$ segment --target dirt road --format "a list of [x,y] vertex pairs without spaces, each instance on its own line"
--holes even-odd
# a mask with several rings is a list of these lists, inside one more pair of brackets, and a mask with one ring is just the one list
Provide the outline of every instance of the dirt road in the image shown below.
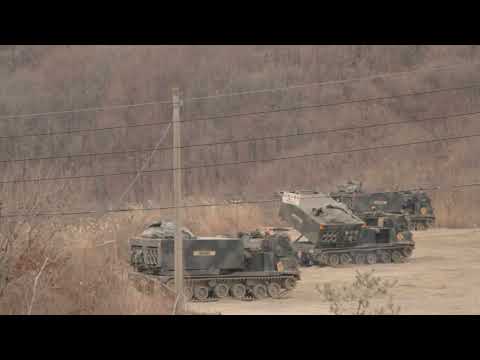
[[287,298],[274,300],[270,299],[248,302],[238,301],[231,299],[210,303],[197,303],[189,305],[192,310],[204,313],[239,314],[329,314],[329,305],[321,300],[315,288],[317,284],[347,282],[354,281],[355,270],[365,271],[369,268],[374,268],[377,275],[385,279],[398,279],[398,285],[392,292],[395,304],[401,307],[400,314],[480,314],[480,230],[471,229],[467,230],[436,229],[415,233],[416,250],[407,264],[377,264],[371,267],[365,266],[351,266],[347,268],[318,268],[314,267],[302,269],[302,279],[293,293]]

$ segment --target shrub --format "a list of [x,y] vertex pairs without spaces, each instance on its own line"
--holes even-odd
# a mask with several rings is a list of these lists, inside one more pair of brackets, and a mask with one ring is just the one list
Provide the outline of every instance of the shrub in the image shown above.
[[[356,271],[355,281],[350,284],[346,284],[339,286],[335,286],[330,283],[325,284],[322,286],[317,286],[317,291],[320,293],[324,300],[330,303],[330,312],[336,315],[397,315],[400,311],[400,307],[394,304],[393,297],[390,293],[390,289],[396,286],[397,281],[388,281],[374,275],[374,270],[363,273]],[[386,302],[380,302],[379,299],[387,298]]]

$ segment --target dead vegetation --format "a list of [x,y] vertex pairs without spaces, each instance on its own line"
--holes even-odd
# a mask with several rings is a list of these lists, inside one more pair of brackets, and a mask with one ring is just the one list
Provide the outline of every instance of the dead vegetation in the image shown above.
[[389,281],[374,275],[374,269],[363,273],[356,271],[355,281],[349,284],[335,285],[327,283],[322,286],[317,286],[317,290],[320,294],[323,300],[330,303],[330,312],[335,315],[398,315],[400,312],[400,307],[394,303],[390,290],[397,285],[397,281]]
[[[52,192],[44,191],[44,187],[31,187],[28,198],[25,192],[20,212],[29,215],[2,219],[1,226],[2,253],[0,273],[2,277],[2,285],[0,289],[0,314],[173,314],[174,300],[170,293],[157,289],[153,292],[137,286],[127,277],[131,270],[129,265],[128,240],[141,232],[148,223],[161,219],[169,219],[172,213],[161,211],[138,211],[142,206],[138,204],[131,204],[126,207],[134,211],[127,213],[111,213],[95,217],[82,217],[42,216],[47,209],[51,212],[69,211],[67,199],[72,198],[67,187],[51,187]],[[241,227],[255,227],[262,223],[260,209],[256,207],[247,208],[230,206],[220,215],[221,208],[187,209],[187,226],[197,233],[233,233],[239,219]],[[10,198],[14,203],[13,194],[4,193],[3,198]],[[65,207],[56,201],[57,197],[65,201]],[[4,215],[11,212],[4,206]],[[201,199],[207,204],[209,199]]]
[[[59,231],[53,239],[56,243],[54,247],[44,248],[42,252],[30,252],[17,259],[13,258],[21,267],[11,269],[4,266],[1,271],[11,274],[4,287],[0,299],[0,313],[7,314],[170,314],[173,300],[167,295],[158,293],[148,294],[137,289],[127,276],[131,270],[127,262],[116,253],[117,250],[113,242],[103,246],[91,246],[95,233],[86,225],[74,225],[75,233],[69,225]],[[40,237],[35,239],[35,245],[41,248],[44,240]],[[110,225],[108,223],[101,226],[103,230]],[[23,242],[21,236],[14,241]],[[25,264],[32,264],[28,269]]]
[[[62,260],[62,243],[57,239],[63,227],[62,220],[55,216],[39,216],[47,209],[52,213],[64,210],[69,207],[69,201],[73,196],[66,183],[61,184],[51,182],[46,184],[34,183],[28,184],[24,183],[16,184],[4,184],[0,190],[0,196],[2,200],[2,210],[0,220],[0,298],[2,298],[9,284],[26,277],[30,279],[23,282],[23,287],[32,287],[29,295],[26,290],[24,296],[32,300],[25,300],[29,305],[33,302],[38,279],[46,267],[50,268]],[[33,286],[26,285],[33,276]],[[30,310],[31,305],[25,307]]]
[[[118,104],[131,104],[171,98],[171,87],[178,86],[190,97],[350,78],[475,61],[480,55],[478,46],[363,46],[9,46],[0,48],[0,78],[6,95],[0,99],[0,114],[6,115]],[[371,190],[422,184],[444,185],[477,182],[476,170],[479,166],[474,138],[378,151],[369,151],[294,160],[190,170],[184,184],[185,196],[224,199],[230,194],[244,194],[248,199],[268,198],[274,191],[297,187],[333,191],[335,185],[355,176]],[[440,116],[478,110],[478,91],[471,89],[388,100],[328,107],[297,112],[280,112],[258,116],[185,123],[182,130],[184,145],[310,132],[318,130]],[[363,131],[350,131],[184,149],[182,156],[185,166],[195,166],[203,163],[248,161],[301,154],[424,140],[480,132],[479,124],[472,115],[453,119],[373,128]],[[315,104],[331,103],[439,88],[459,87],[479,81],[476,66],[465,66],[451,71],[427,71],[393,79],[362,81],[339,85],[301,88],[290,91],[217,99],[186,104],[183,117],[202,117]],[[153,148],[166,124],[81,134],[21,139],[0,139],[0,159],[34,157]],[[68,114],[0,122],[0,131],[4,136],[167,121],[171,118],[171,107],[160,105],[91,113]],[[476,190],[466,189],[452,196],[448,191],[433,192],[439,226],[459,227],[479,224],[478,211],[480,196]],[[76,175],[125,171],[139,168],[147,154],[110,155],[42,161],[57,167],[59,174]],[[106,208],[128,184],[132,175],[75,180],[76,190],[82,194],[74,208],[88,208],[93,204]],[[167,172],[144,174],[125,202],[145,204],[152,199],[155,206],[171,206],[171,176]],[[170,167],[171,151],[158,151],[146,170]],[[14,165],[27,170],[38,165],[35,160]],[[0,163],[0,174],[18,171]],[[169,147],[171,139],[161,146]]]
[[[0,97],[0,115],[10,115],[170,99],[172,86],[180,86],[189,97],[349,78],[471,61],[479,57],[479,46],[52,46],[0,46],[0,78],[5,96]],[[129,286],[125,278],[128,257],[127,240],[152,220],[167,219],[173,214],[168,211],[133,212],[97,218],[38,216],[42,212],[109,209],[132,180],[133,174],[64,181],[1,184],[0,198],[4,212],[28,213],[24,218],[0,217],[0,313],[97,313],[166,311],[170,300],[153,301]],[[185,196],[189,204],[216,203],[239,195],[250,200],[270,199],[273,191],[314,187],[323,191],[334,190],[334,185],[353,177],[374,189],[387,189],[397,185],[437,184],[442,185],[476,182],[479,163],[473,139],[456,142],[444,142],[382,152],[371,151],[320,157],[188,170],[184,179]],[[232,120],[219,118],[214,121],[184,122],[182,145],[195,144],[310,132],[320,130],[439,116],[477,110],[478,92],[472,90],[332,107],[299,112],[281,112]],[[63,135],[0,139],[0,160],[65,156],[61,159],[0,162],[0,174],[6,180],[100,174],[141,169],[149,153],[72,157],[68,155],[151,149],[166,126],[146,126],[136,128]],[[478,121],[467,116],[453,120],[381,127],[365,131],[344,131],[318,136],[304,136],[203,147],[185,148],[182,155],[184,166],[253,160],[431,139],[479,132]],[[466,67],[454,72],[429,72],[391,81],[356,82],[340,86],[325,86],[186,104],[184,117],[201,117],[343,101],[474,83],[479,75],[475,68]],[[57,115],[0,121],[0,134],[6,136],[151,123],[171,119],[171,107],[159,106]],[[260,206],[236,205],[186,209],[187,226],[199,234],[231,234],[265,225],[277,225],[276,207],[268,204]],[[439,225],[461,227],[479,224],[480,193],[469,189],[453,193],[441,190],[432,194]],[[124,201],[134,208],[170,206],[172,202],[172,180],[168,172],[152,173],[142,175]],[[158,151],[144,170],[164,168],[171,166],[171,151]],[[172,146],[169,136],[161,147]],[[332,301],[342,294],[330,293]]]
[[45,215],[71,211],[70,202],[76,194],[68,185],[52,182],[29,184],[28,191],[14,191],[12,187],[3,187],[2,196],[4,200],[0,225],[0,314],[168,314],[172,305],[172,299],[162,294],[154,294],[148,295],[137,290],[128,279],[129,267],[128,262],[127,241],[142,225],[142,216],[104,217],[88,218],[71,216]]

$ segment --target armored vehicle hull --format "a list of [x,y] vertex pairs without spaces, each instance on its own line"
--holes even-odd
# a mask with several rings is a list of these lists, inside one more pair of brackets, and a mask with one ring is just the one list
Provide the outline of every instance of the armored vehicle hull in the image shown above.
[[[185,293],[187,300],[200,301],[206,301],[223,298],[228,296],[238,299],[261,299],[265,297],[271,297],[276,298],[285,292],[293,290],[300,275],[292,247],[286,238],[276,235],[262,239],[254,239],[250,237],[238,238],[214,237],[184,237],[184,267],[186,288]],[[174,290],[174,261],[173,252],[174,240],[170,237],[159,239],[149,239],[140,237],[130,240],[131,263],[137,273],[148,275],[153,277],[167,289]]]
[[425,230],[433,226],[435,222],[435,216],[431,201],[427,194],[423,191],[400,191],[384,192],[366,193],[361,190],[361,184],[356,184],[356,186],[339,185],[338,191],[330,194],[334,199],[345,204],[357,215],[366,221],[372,212],[381,211],[386,213],[399,214],[404,214],[408,221],[410,230]]
[[400,263],[405,262],[412,254],[414,249],[414,245],[408,242],[391,244],[387,243],[381,244],[374,242],[358,245],[338,247],[337,246],[331,247],[327,246],[319,247],[313,244],[309,247],[307,244],[293,245],[298,250],[297,257],[303,266],[319,265],[322,266],[331,266],[348,265],[353,263],[360,265],[365,264],[372,265],[376,263],[391,263],[389,262]]
[[326,265],[331,266],[346,265],[351,263],[362,264],[373,264],[377,262],[404,262],[412,253],[414,249],[414,243],[404,216],[391,214],[376,214],[377,223],[368,225],[360,218],[353,214],[347,206],[334,200],[326,194],[316,193],[288,193],[284,192],[280,209],[280,217],[289,223],[304,236],[291,244],[297,253],[297,258],[302,265]]

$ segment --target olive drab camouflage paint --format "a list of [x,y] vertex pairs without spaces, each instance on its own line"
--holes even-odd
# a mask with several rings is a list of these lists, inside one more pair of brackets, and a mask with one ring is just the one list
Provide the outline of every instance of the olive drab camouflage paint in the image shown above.
[[[285,235],[277,234],[263,237],[244,234],[240,237],[197,237],[189,229],[184,229],[184,259],[186,288],[185,293],[189,300],[204,301],[231,296],[238,299],[271,297],[276,298],[285,292],[293,290],[300,275],[292,246]],[[174,289],[174,241],[175,225],[171,222],[158,222],[151,225],[138,237],[130,240],[131,264],[137,273],[145,274],[156,279],[170,289]]]
[[352,263],[363,264],[363,263],[372,264],[378,262],[403,262],[412,254],[414,247],[413,235],[408,229],[408,224],[403,215],[383,213],[376,213],[377,220],[376,224],[368,224],[362,219],[351,211],[348,206],[335,200],[326,193],[299,191],[295,192],[282,192],[282,199],[279,214],[280,218],[287,222],[304,236],[293,242],[293,246],[297,253],[297,257],[303,265],[313,264],[334,266]]
[[337,186],[337,191],[329,194],[336,200],[345,204],[357,215],[364,219],[372,218],[372,214],[378,211],[395,214],[404,214],[408,222],[410,230],[424,230],[429,228],[435,224],[435,214],[429,197],[423,190],[419,189],[403,191],[398,191],[367,193],[362,191],[360,182],[349,181],[347,184]]

